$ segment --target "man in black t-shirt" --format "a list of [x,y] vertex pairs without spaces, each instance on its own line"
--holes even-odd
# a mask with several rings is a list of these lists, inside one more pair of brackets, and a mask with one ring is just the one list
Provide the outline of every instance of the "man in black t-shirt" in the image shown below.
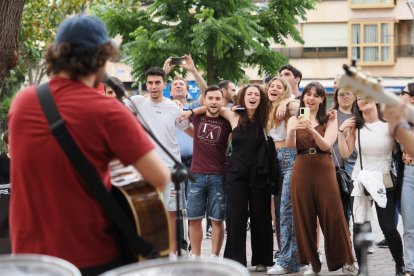
[[8,151],[8,131],[6,130],[3,135],[3,141],[6,147],[6,152],[0,154],[0,254],[7,254],[11,253],[11,250],[8,217],[9,219],[9,210],[10,188],[10,179],[9,175],[10,169],[10,157]]

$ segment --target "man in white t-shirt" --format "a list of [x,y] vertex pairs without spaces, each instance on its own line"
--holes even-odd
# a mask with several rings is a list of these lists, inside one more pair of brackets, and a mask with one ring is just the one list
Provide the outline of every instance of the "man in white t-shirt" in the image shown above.
[[[180,108],[169,99],[163,96],[163,91],[166,86],[165,77],[165,71],[157,66],[146,70],[146,84],[149,94],[147,98],[141,95],[132,96],[129,100],[125,100],[125,104],[133,111],[132,104],[134,104],[139,113],[140,119],[154,134],[164,147],[169,150],[172,155],[178,160],[180,160],[180,149],[177,141],[176,132],[177,128],[192,136],[192,129],[187,119],[179,123]],[[175,239],[176,200],[177,196],[173,183],[169,183],[163,194],[165,203],[171,220],[170,229],[170,247],[172,254],[175,254],[177,247]],[[156,144],[156,151],[171,171],[174,166],[174,161]],[[179,195],[181,209],[183,206],[183,192]]]

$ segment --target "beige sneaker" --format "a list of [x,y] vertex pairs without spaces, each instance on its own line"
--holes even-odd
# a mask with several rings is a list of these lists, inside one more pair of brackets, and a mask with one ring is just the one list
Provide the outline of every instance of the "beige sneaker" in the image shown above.
[[255,271],[258,272],[262,272],[267,271],[267,267],[261,264],[258,264],[256,267]]
[[345,264],[342,269],[342,272],[347,275],[358,275],[358,270],[353,263],[352,265]]

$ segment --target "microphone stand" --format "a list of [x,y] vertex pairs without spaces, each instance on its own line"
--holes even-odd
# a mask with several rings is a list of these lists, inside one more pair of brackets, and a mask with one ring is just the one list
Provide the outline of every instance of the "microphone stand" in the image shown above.
[[182,223],[182,212],[180,212],[180,206],[179,197],[181,194],[181,190],[180,183],[188,180],[195,181],[194,177],[186,166],[184,165],[173,156],[169,150],[164,147],[155,135],[151,130],[132,100],[128,96],[126,99],[131,103],[131,107],[136,115],[144,129],[157,145],[161,148],[163,152],[167,154],[169,158],[174,161],[174,165],[173,169],[171,173],[171,178],[174,184],[175,190],[177,191],[176,200],[176,205],[177,213],[175,221],[176,229],[176,236],[175,236],[177,248],[177,256],[182,256],[181,251],[180,243],[181,233],[180,223]]

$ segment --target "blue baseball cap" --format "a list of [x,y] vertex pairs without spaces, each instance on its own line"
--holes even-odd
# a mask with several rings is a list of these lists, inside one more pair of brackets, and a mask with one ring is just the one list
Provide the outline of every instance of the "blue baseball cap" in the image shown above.
[[57,46],[58,44],[67,42],[72,43],[76,46],[76,51],[80,52],[84,52],[98,47],[111,41],[108,35],[107,30],[105,24],[101,20],[96,17],[87,15],[76,15],[65,20],[59,25],[56,36],[54,45]]

